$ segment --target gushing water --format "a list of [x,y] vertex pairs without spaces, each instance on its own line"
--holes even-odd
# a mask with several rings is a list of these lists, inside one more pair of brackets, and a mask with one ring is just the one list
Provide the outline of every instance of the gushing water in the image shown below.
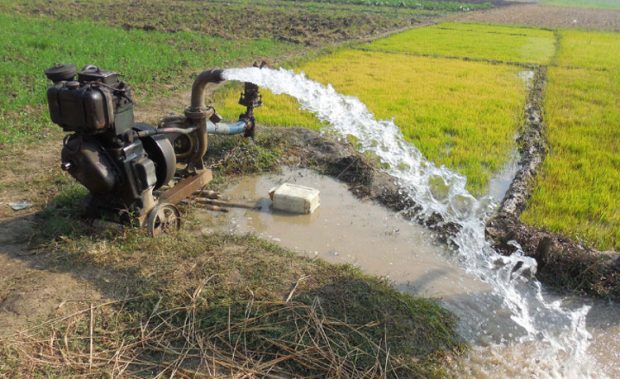
[[601,376],[587,352],[591,337],[585,328],[586,316],[590,308],[585,306],[575,310],[566,310],[560,300],[549,301],[544,298],[540,283],[532,276],[536,271],[536,261],[524,255],[519,246],[515,244],[516,252],[509,256],[502,256],[495,251],[485,238],[485,224],[497,205],[487,197],[477,199],[466,190],[466,178],[442,166],[438,167],[426,159],[416,147],[405,141],[398,127],[390,120],[375,120],[374,115],[357,98],[339,94],[330,85],[326,86],[306,78],[303,73],[299,74],[283,69],[240,68],[224,70],[224,77],[229,80],[248,81],[267,88],[276,94],[287,94],[297,99],[303,109],[313,112],[319,119],[328,123],[332,129],[344,137],[349,135],[358,139],[360,151],[373,153],[388,167],[387,172],[397,180],[405,192],[421,209],[417,212],[422,221],[438,213],[446,223],[456,223],[461,229],[451,238],[460,263],[464,269],[488,283],[502,300],[503,306],[510,311],[510,318],[522,328],[522,336],[506,342],[514,347],[536,345],[536,350],[518,358],[520,362],[529,361],[527,376],[571,378]]

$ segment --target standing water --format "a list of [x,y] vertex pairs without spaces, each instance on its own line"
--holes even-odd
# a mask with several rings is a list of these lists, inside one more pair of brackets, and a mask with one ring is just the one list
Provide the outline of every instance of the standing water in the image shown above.
[[313,113],[343,137],[350,135],[358,139],[361,152],[371,152],[387,165],[387,172],[397,180],[405,192],[420,207],[419,218],[423,221],[435,213],[441,215],[445,223],[457,223],[461,229],[451,238],[460,264],[465,270],[489,284],[514,323],[519,326],[519,332],[510,335],[511,339],[498,341],[480,354],[487,354],[509,348],[513,355],[501,354],[501,360],[512,359],[513,374],[525,377],[574,378],[603,376],[595,367],[595,361],[587,352],[592,337],[585,328],[589,306],[582,306],[576,309],[566,309],[560,300],[549,300],[543,292],[541,285],[533,276],[536,270],[536,261],[524,255],[519,246],[511,256],[503,256],[494,250],[485,237],[485,225],[497,205],[487,197],[476,199],[466,189],[466,178],[442,166],[438,167],[428,160],[411,144],[405,141],[398,127],[391,121],[375,120],[374,115],[357,98],[339,94],[330,85],[326,86],[284,69],[241,68],[224,70],[225,79],[251,82],[267,88],[276,94],[287,94],[297,99],[302,108]]

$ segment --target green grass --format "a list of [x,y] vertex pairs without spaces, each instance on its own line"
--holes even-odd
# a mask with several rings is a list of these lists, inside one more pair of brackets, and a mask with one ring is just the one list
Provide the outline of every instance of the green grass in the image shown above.
[[[439,164],[443,164],[467,176],[469,189],[478,195],[485,192],[491,176],[503,166],[514,147],[514,137],[521,123],[526,91],[523,81],[518,77],[519,67],[472,62],[353,50],[342,50],[301,65],[298,69],[303,71],[311,78],[324,83],[331,83],[338,92],[359,97],[379,119],[393,119],[403,132],[407,140],[415,144],[425,156]],[[297,102],[289,97],[273,95],[267,91],[263,91],[263,107],[256,111],[259,122],[272,125],[320,128],[321,124],[309,113],[299,111]],[[217,107],[223,114],[232,115],[239,113],[238,94],[234,92],[220,95]]]
[[292,49],[291,45],[270,40],[232,41],[191,32],[164,33],[155,31],[127,30],[99,25],[83,21],[58,21],[48,18],[28,18],[19,16],[0,14],[0,78],[0,90],[4,95],[0,97],[0,145],[26,139],[43,137],[46,130],[51,127],[45,103],[47,82],[42,70],[56,63],[75,63],[80,67],[89,63],[120,72],[135,90],[136,97],[141,101],[154,96],[168,96],[176,90],[189,87],[190,81],[189,73],[215,66],[224,66],[241,62],[250,62],[253,57],[261,55],[278,55]]
[[616,0],[541,0],[541,3],[547,5],[561,6],[574,7],[586,8],[605,9],[620,9],[620,1]]
[[554,37],[551,31],[537,29],[470,24],[444,23],[434,26],[415,29],[375,41],[362,47],[373,50],[439,56],[457,57],[514,62],[542,64],[548,63],[554,52]]
[[620,68],[614,54],[620,46],[620,34],[574,32],[562,32],[558,62],[571,67],[582,66],[587,68],[550,67],[545,100],[545,108],[548,131],[549,153],[545,160],[532,197],[522,217],[525,222],[580,239],[600,249],[611,249],[620,250],[620,120]]

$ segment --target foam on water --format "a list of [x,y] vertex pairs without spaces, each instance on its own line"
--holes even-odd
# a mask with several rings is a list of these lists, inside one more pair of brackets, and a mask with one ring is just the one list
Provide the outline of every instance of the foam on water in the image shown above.
[[313,113],[341,136],[354,136],[359,142],[361,152],[371,152],[389,167],[385,170],[399,182],[405,194],[421,207],[419,217],[423,220],[435,213],[441,215],[444,221],[460,225],[460,231],[452,238],[459,261],[463,268],[488,283],[502,300],[503,306],[509,310],[513,321],[522,328],[522,335],[502,344],[501,349],[509,345],[533,345],[537,348],[528,355],[520,355],[517,362],[506,362],[506,364],[520,365],[526,363],[530,376],[556,378],[602,377],[601,373],[596,371],[594,360],[587,353],[591,337],[585,327],[589,307],[585,306],[575,310],[566,309],[560,300],[550,301],[546,300],[539,283],[533,276],[536,270],[536,261],[524,255],[519,246],[515,244],[516,252],[510,256],[503,256],[497,253],[485,238],[485,224],[498,205],[486,197],[477,199],[466,190],[466,178],[442,166],[438,167],[426,159],[416,147],[405,141],[400,130],[393,121],[377,119],[358,98],[338,94],[331,85],[326,86],[306,78],[304,74],[282,69],[239,68],[224,70],[224,77],[229,80],[248,81],[269,89],[276,94],[287,94],[297,99],[301,107]]

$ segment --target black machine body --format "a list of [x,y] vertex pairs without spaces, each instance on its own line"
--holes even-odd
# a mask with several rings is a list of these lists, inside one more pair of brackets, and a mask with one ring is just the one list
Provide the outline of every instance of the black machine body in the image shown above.
[[240,102],[248,108],[236,124],[216,124],[221,121],[213,108],[204,106],[205,87],[223,81],[222,70],[208,70],[198,75],[192,89],[192,103],[183,116],[166,117],[156,126],[134,122],[134,103],[130,87],[117,74],[89,64],[78,71],[74,65],[61,64],[45,70],[45,75],[53,83],[46,92],[51,120],[67,132],[61,154],[61,167],[88,189],[90,194],[88,208],[92,216],[147,226],[152,234],[179,228],[180,216],[175,204],[208,183],[212,174],[204,168],[203,158],[207,150],[208,125],[214,127],[214,131],[240,131],[247,136],[254,136],[254,122],[253,108],[260,105],[259,88],[246,82],[245,92]]

